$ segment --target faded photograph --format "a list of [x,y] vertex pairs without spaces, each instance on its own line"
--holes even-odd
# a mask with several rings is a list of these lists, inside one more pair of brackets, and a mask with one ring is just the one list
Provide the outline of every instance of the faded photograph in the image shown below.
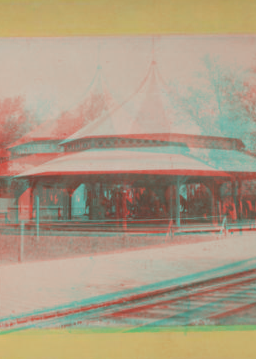
[[65,38],[0,38],[0,332],[38,328],[75,328],[133,332],[165,327],[256,325],[256,36],[224,36],[81,37]]

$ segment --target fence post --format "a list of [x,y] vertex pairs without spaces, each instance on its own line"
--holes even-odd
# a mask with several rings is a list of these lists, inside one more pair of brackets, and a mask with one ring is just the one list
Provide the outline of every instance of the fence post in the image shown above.
[[15,208],[15,223],[17,223],[18,225],[19,221],[19,208],[18,203],[16,207],[16,204],[14,208]]
[[21,221],[21,227],[20,242],[20,247],[19,258],[19,262],[22,262],[24,258],[24,221]]
[[172,240],[173,236],[173,220],[171,219],[169,223],[169,224],[166,237],[166,243],[170,237]]
[[176,189],[176,225],[179,227],[181,225],[180,216],[180,192],[179,194],[180,187],[180,181],[179,176],[177,176]]
[[123,224],[123,230],[126,231],[127,231],[127,213],[126,196],[126,191],[125,189],[122,193],[122,208]]
[[225,235],[226,237],[227,233],[227,218],[228,217],[224,216],[222,224],[222,228],[221,233]]
[[39,221],[40,215],[39,210],[40,212],[39,201],[39,196],[36,196],[36,226],[37,238],[37,242],[39,242]]

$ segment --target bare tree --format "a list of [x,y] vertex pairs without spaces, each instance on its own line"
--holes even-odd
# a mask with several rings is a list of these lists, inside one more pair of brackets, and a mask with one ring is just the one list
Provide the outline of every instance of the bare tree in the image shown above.
[[174,105],[188,115],[188,119],[195,122],[201,129],[201,135],[217,135],[231,137],[242,137],[248,130],[248,126],[250,123],[250,114],[245,104],[245,98],[248,90],[245,84],[246,72],[239,68],[232,69],[221,64],[217,58],[213,58],[206,56],[203,60],[204,68],[197,76],[198,80],[194,85],[187,88],[184,94],[181,94],[176,91],[176,95],[173,100]]
[[243,84],[244,88],[241,94],[242,103],[247,115],[250,122],[248,126],[247,125],[247,130],[245,135],[244,140],[249,150],[256,152],[256,68],[251,68],[253,69],[249,69],[247,77]]

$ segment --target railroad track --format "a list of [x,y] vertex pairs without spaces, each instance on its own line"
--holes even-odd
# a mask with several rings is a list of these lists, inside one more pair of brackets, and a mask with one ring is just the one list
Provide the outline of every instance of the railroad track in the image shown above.
[[75,327],[88,328],[99,327],[104,328],[108,327],[123,328],[128,331],[139,330],[147,330],[147,328],[156,327],[188,326],[199,325],[214,325],[220,323],[220,319],[238,315],[243,312],[256,308],[256,268],[236,273],[215,278],[161,289],[153,291],[124,297],[110,301],[96,303],[91,305],[84,305],[57,310],[47,311],[34,315],[30,315],[17,318],[2,319],[0,322],[0,332],[7,332],[11,330],[20,330],[30,328],[56,328]]

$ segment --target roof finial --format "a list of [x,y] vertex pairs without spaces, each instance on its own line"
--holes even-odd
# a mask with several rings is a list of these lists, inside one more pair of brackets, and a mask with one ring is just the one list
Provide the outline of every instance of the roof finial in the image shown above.
[[156,64],[155,55],[155,39],[153,35],[152,40],[152,64]]
[[99,39],[98,44],[97,60],[97,69],[101,69],[101,64],[100,59],[101,55],[100,57],[101,51],[101,39]]

